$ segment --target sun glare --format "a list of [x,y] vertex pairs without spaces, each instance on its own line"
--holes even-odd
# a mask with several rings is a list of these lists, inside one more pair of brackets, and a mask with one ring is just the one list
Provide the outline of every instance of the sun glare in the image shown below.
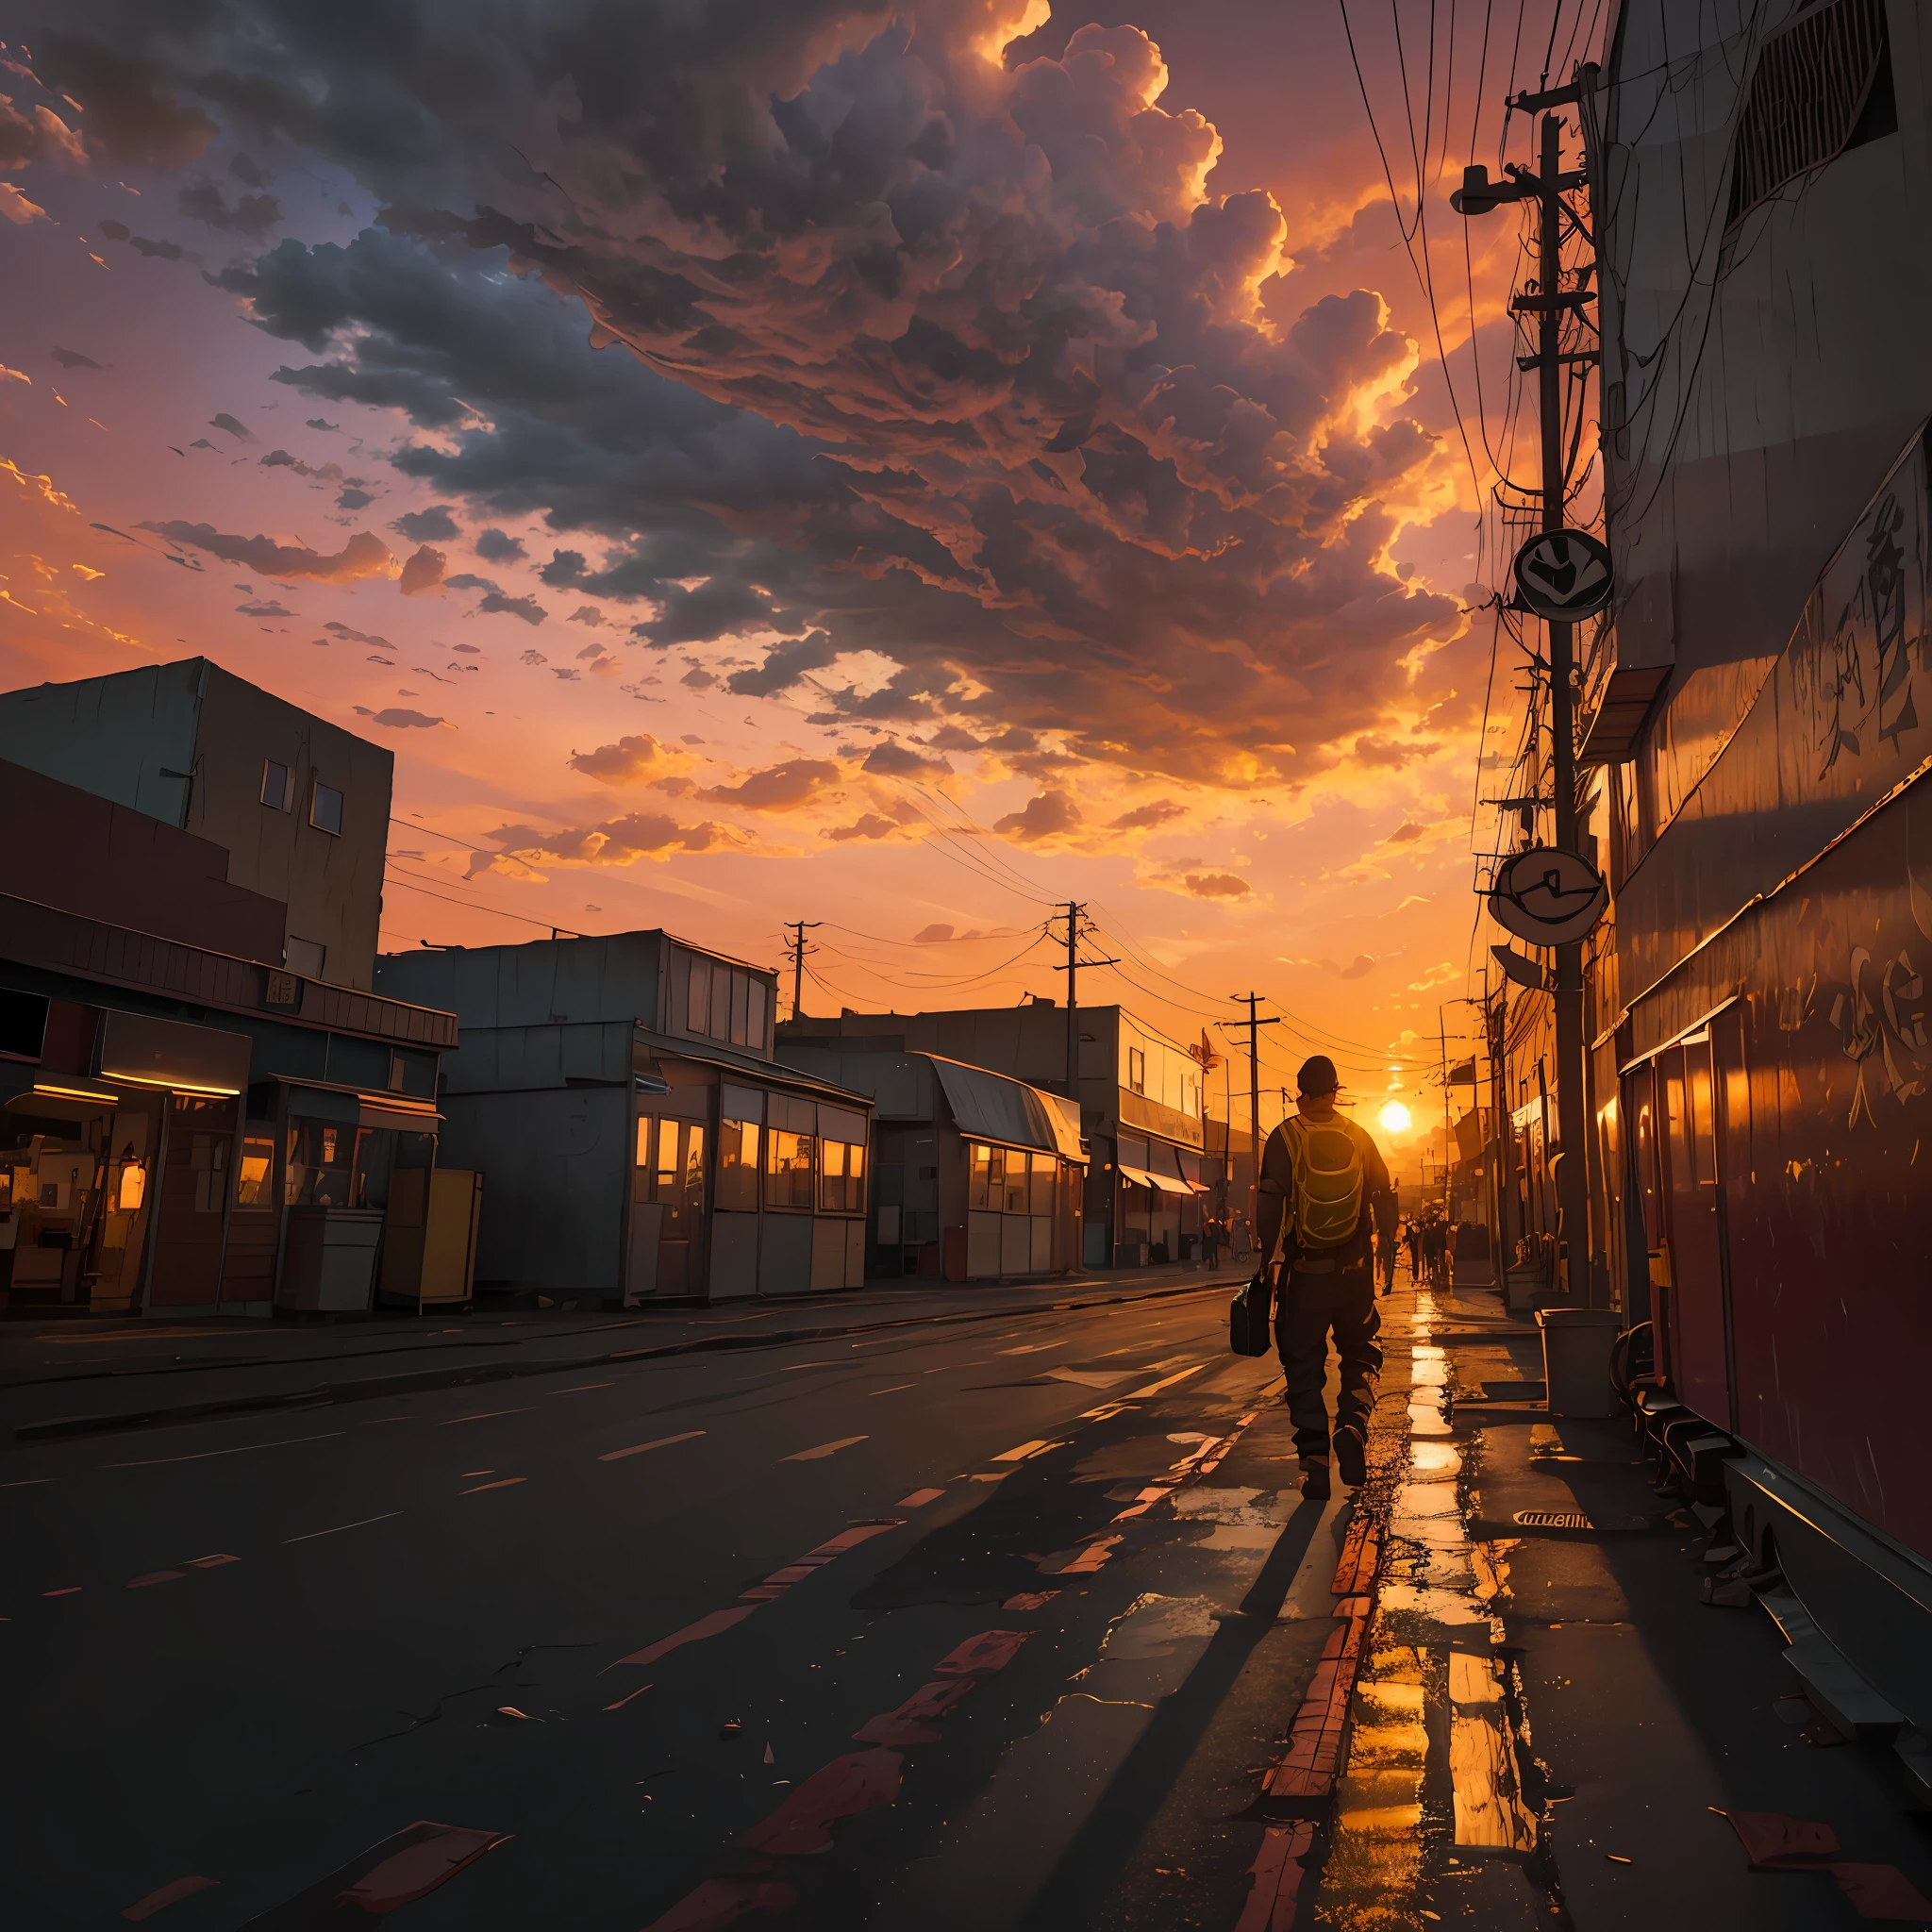
[[1411,1125],[1411,1117],[1407,1108],[1399,1102],[1391,1102],[1383,1108],[1378,1117],[1379,1124],[1389,1133],[1401,1133]]

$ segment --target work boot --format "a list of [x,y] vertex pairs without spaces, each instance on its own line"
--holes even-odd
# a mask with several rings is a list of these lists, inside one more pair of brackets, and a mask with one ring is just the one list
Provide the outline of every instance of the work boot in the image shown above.
[[1327,1459],[1304,1459],[1302,1466],[1304,1474],[1302,1492],[1306,1499],[1320,1502],[1326,1502],[1331,1495],[1330,1468]]
[[1339,1473],[1344,1486],[1351,1489],[1359,1489],[1366,1482],[1365,1447],[1363,1438],[1353,1430],[1338,1429],[1332,1441]]

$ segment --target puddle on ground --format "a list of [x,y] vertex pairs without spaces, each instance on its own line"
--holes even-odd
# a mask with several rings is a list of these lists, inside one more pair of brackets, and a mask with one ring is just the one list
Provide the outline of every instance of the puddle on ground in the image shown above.
[[1171,1656],[1181,1641],[1212,1637],[1217,1626],[1210,1601],[1204,1597],[1174,1598],[1150,1592],[1140,1596],[1109,1628],[1097,1661],[1101,1663],[1141,1661]]

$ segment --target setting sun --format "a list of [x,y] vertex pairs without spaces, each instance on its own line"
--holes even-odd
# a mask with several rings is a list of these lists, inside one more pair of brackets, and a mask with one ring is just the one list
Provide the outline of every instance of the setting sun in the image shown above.
[[1378,1116],[1378,1122],[1385,1131],[1391,1133],[1401,1133],[1411,1125],[1411,1117],[1407,1108],[1399,1102],[1391,1102],[1385,1106]]

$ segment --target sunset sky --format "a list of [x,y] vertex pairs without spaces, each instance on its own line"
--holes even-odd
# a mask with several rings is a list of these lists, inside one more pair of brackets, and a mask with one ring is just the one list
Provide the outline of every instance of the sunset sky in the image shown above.
[[[1471,812],[1483,738],[1505,777],[1524,717],[1513,646],[1491,662],[1493,556],[1478,556],[1475,357],[1494,441],[1510,368],[1514,216],[1463,228],[1443,199],[1474,151],[1496,168],[1505,92],[1589,52],[1592,12],[1434,8],[1349,13],[1400,204],[1399,224],[1334,0],[737,0],[717,4],[68,0],[0,7],[0,675],[8,687],[200,655],[395,750],[388,947],[656,926],[776,964],[783,920],[820,920],[806,1008],[1000,1005],[1065,989],[1041,924],[1070,896],[1097,923],[1082,1001],[1116,1000],[1190,1041],[1253,986],[1287,1019],[1264,1050],[1271,1083],[1331,1041],[1353,1089],[1440,1120],[1435,1038],[1486,952],[1471,883],[1494,814]],[[1474,452],[1464,452],[1413,258],[1424,258]],[[1403,245],[1422,175],[1430,247]]]

